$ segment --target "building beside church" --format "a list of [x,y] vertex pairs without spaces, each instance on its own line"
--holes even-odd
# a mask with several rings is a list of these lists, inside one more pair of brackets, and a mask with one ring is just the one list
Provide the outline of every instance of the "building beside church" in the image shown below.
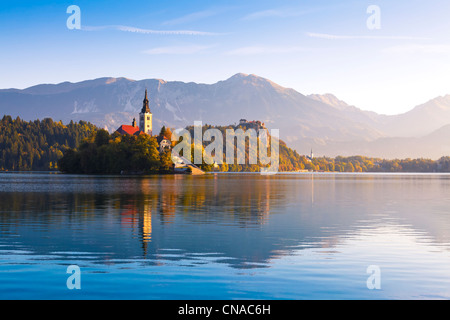
[[172,143],[170,139],[164,136],[160,136],[156,138],[159,146],[159,151],[160,153],[164,151],[169,150],[171,149],[171,145]]

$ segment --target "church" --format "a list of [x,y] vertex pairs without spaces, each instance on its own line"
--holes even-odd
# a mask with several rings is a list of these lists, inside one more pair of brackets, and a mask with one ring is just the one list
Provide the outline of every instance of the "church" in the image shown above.
[[149,107],[149,103],[147,89],[145,91],[145,97],[143,101],[143,106],[139,115],[139,126],[137,125],[135,117],[133,120],[132,125],[122,125],[115,131],[121,134],[137,135],[146,134],[152,136],[152,114]]
[[[136,118],[133,119],[132,125],[122,125],[115,131],[123,135],[127,134],[130,135],[137,135],[147,134],[152,136],[153,131],[152,118],[152,114],[149,105],[148,93],[146,88],[145,93],[145,97],[143,101],[143,106],[139,115],[139,127],[136,122]],[[157,137],[157,141],[159,146],[160,152],[168,148],[170,149],[171,142],[170,137]]]

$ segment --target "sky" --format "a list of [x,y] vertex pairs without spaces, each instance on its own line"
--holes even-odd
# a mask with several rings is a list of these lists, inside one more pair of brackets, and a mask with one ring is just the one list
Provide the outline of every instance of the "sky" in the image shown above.
[[[212,83],[226,79],[237,73],[255,74],[304,94],[331,93],[348,103],[363,109],[385,114],[399,114],[436,97],[450,93],[450,0],[370,0],[340,1],[332,0],[294,1],[290,0],[166,1],[115,1],[111,0],[69,1],[10,1],[0,0],[0,88],[23,88],[42,83],[74,82],[103,77],[124,77],[136,80],[155,78],[173,81]],[[80,29],[70,29],[73,11],[67,12],[67,8],[72,5],[80,7]]]

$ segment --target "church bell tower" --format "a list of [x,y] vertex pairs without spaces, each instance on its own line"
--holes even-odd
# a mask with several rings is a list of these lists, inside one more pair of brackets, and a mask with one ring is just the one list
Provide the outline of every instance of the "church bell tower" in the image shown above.
[[152,114],[149,107],[149,102],[147,94],[147,88],[145,91],[145,97],[143,101],[143,106],[141,111],[139,115],[139,130],[147,134],[152,135]]

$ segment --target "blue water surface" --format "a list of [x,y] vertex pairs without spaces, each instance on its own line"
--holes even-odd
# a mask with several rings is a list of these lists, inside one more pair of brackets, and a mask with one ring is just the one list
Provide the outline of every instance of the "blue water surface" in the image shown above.
[[[421,299],[450,299],[450,175],[431,174],[283,174],[271,176],[252,174],[219,174],[196,177],[188,176],[159,176],[137,177],[115,176],[85,176],[39,173],[1,173],[0,178],[0,299]],[[69,265],[79,265],[81,290],[69,290],[67,284]],[[367,286],[369,265],[380,269],[380,290],[370,290]]]

